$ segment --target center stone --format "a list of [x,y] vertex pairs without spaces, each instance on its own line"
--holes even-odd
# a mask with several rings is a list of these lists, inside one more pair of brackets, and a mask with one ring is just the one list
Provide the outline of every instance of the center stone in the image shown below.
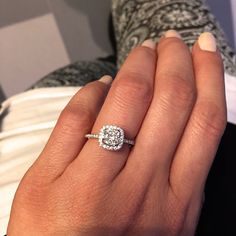
[[101,128],[99,135],[99,142],[102,147],[108,150],[118,150],[122,148],[124,140],[124,131],[120,127],[112,125],[107,125]]

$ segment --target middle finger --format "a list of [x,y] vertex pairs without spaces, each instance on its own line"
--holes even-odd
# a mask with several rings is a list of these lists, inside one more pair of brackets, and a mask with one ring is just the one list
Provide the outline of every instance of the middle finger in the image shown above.
[[[175,152],[193,108],[196,98],[196,88],[193,69],[192,59],[190,51],[186,44],[183,42],[177,32],[173,31],[168,31],[165,36],[160,42],[158,46],[158,59],[156,73],[155,86],[153,100],[141,129],[136,139],[136,145],[126,165],[128,173],[132,175],[133,171],[138,171],[140,176],[145,176],[148,178],[153,174],[159,179],[163,180],[163,178],[168,179],[170,165]],[[146,156],[145,160],[142,159]]]

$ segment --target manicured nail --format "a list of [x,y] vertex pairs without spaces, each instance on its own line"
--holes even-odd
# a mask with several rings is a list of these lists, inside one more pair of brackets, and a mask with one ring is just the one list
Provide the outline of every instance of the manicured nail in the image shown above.
[[156,43],[151,39],[147,39],[149,40],[145,40],[142,44],[142,46],[144,46],[154,50],[156,49]]
[[99,81],[105,84],[110,85],[111,84],[113,80],[111,76],[107,75],[103,76],[100,80],[99,78]]
[[165,37],[168,38],[173,37],[181,39],[181,36],[177,31],[173,30],[169,30],[165,33]]
[[216,40],[212,33],[208,32],[204,32],[206,33],[202,33],[199,38],[198,41],[199,46],[202,50],[211,52],[215,52],[217,51],[217,47]]

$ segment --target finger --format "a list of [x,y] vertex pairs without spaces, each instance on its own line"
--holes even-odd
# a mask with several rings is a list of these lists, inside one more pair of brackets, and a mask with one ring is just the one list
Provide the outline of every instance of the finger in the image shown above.
[[[151,101],[152,97],[153,84],[155,71],[156,59],[156,53],[155,49],[156,45],[152,42],[146,41],[143,46],[140,46],[134,49],[130,54],[122,67],[115,80],[93,128],[92,133],[98,134],[101,128],[105,125],[116,125],[124,129],[126,138],[130,139],[134,139],[138,132]],[[111,151],[101,148],[96,139],[89,139],[78,157],[72,164],[70,171],[74,174],[73,170],[77,171],[79,166],[81,172],[86,171],[86,173],[96,173],[97,177],[105,178],[109,181],[114,178],[126,162],[130,149],[125,143],[124,146],[120,151]]]
[[[155,88],[153,100],[138,136],[136,140],[136,146],[132,154],[129,158],[126,167],[130,174],[134,171],[138,171],[142,177],[145,176],[149,179],[151,174],[157,177],[152,179],[156,183],[161,180],[168,179],[170,165],[177,146],[183,132],[192,110],[195,100],[196,93],[191,54],[189,49],[179,37],[176,31],[168,31],[165,38],[162,39],[158,46],[158,60],[156,74]],[[143,160],[143,156],[146,156],[145,161]]]
[[216,153],[227,122],[225,91],[222,59],[220,53],[216,48],[215,38],[209,33],[205,33],[199,37],[199,41],[195,45],[192,52],[197,86],[198,96],[194,109],[175,156],[170,175],[171,185],[176,188],[177,191],[194,196],[200,199],[209,170]]
[[111,76],[103,76],[100,80],[88,84],[76,93],[62,112],[52,133],[43,151],[33,167],[38,172],[43,176],[47,176],[46,181],[49,181],[61,175],[65,169],[79,153],[85,142],[84,135],[91,130],[94,123],[107,94],[112,80]]

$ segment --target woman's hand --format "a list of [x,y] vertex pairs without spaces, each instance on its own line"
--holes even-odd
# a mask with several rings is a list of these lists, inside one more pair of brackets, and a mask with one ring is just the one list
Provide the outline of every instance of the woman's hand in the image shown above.
[[[8,236],[67,235],[113,235],[169,235],[194,235],[202,203],[202,199],[205,182],[227,122],[223,69],[220,53],[216,48],[213,37],[208,33],[203,34],[193,48],[192,53],[174,31],[168,31],[157,46],[149,40],[131,52],[111,87],[108,83],[109,77],[103,78],[103,83],[99,81],[88,84],[74,96],[62,112],[55,128],[46,146],[40,156],[24,177],[17,191],[12,208],[8,231]],[[120,151],[114,152],[103,149],[95,139],[86,140],[85,133],[99,133],[100,128],[107,124],[114,124],[124,128],[127,138],[136,140],[135,145],[131,150],[127,144]]]

